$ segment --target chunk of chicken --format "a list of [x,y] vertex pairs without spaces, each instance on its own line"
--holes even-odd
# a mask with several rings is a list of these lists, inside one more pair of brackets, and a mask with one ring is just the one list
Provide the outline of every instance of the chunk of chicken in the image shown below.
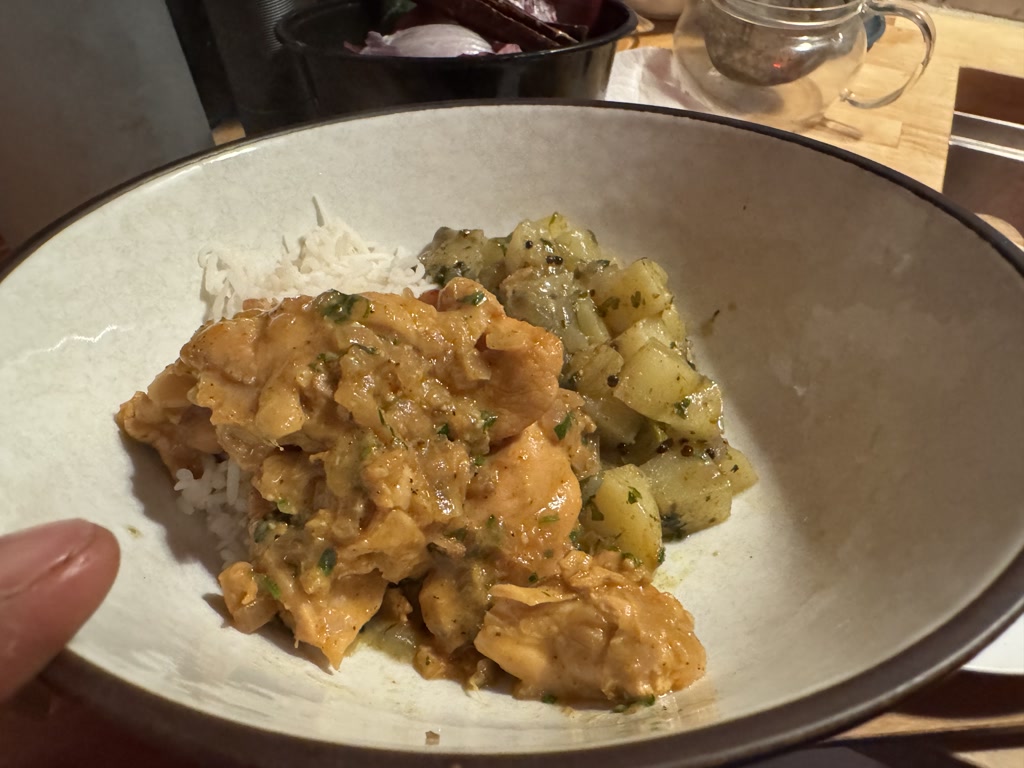
[[483,626],[474,642],[477,649],[519,680],[517,694],[526,697],[553,695],[567,699],[592,699],[631,700],[665,693],[688,685],[703,674],[706,654],[693,633],[693,619],[673,596],[595,564],[585,553],[573,552],[560,562],[560,579],[553,584],[529,588],[508,584],[493,587],[494,606],[485,614]]
[[[492,514],[508,515],[512,556],[525,580],[531,569],[547,573],[563,552],[579,505],[579,492],[566,455],[534,424],[556,403],[562,350],[556,337],[506,316],[497,301],[477,284],[460,279],[434,295],[432,304],[409,295],[329,293],[249,306],[233,318],[203,326],[182,349],[180,359],[120,410],[119,421],[130,435],[154,445],[172,471],[185,465],[198,475],[203,453],[226,454],[252,477],[250,561],[231,566],[221,576],[226,601],[240,628],[252,631],[277,612],[293,629],[297,639],[318,646],[336,665],[359,627],[378,609],[385,585],[423,576],[448,558],[453,584],[462,585],[472,572],[459,532],[472,526],[466,498],[475,475],[485,472],[497,506],[489,512],[477,510],[481,527]],[[483,614],[486,590],[468,613],[458,606],[465,597],[438,575],[426,588],[441,598],[429,622],[441,632],[442,616],[462,615],[463,635],[446,637],[444,648],[469,647]],[[533,476],[541,479],[530,508],[513,513],[515,489],[533,486]],[[479,461],[494,451],[494,461]]]
[[485,534],[493,528],[496,546],[493,555],[495,567],[507,579],[527,583],[556,573],[559,560],[573,548],[569,535],[577,524],[581,501],[581,492],[568,455],[557,439],[553,441],[536,422],[527,427],[505,446],[491,455],[473,481],[466,502],[466,515],[476,530]]

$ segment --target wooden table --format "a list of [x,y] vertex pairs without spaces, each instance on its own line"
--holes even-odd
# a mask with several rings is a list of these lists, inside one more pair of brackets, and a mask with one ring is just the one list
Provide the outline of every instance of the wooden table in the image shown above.
[[[958,75],[961,67],[971,67],[1024,78],[1024,23],[930,8],[937,32],[934,56],[916,85],[893,104],[875,110],[862,110],[839,102],[826,112],[826,121],[805,135],[851,151],[900,171],[937,190],[942,188]],[[911,23],[899,19],[889,25],[880,41],[872,48],[858,77],[857,86],[863,93],[880,94],[892,90],[919,59],[922,49],[920,34]],[[623,47],[651,46],[671,47],[673,23],[657,21],[652,32],[632,37]]]
[[[1024,24],[942,10],[932,10],[938,33],[934,60],[915,88],[896,103],[878,110],[862,111],[840,104],[829,110],[827,123],[809,132],[812,137],[850,150],[892,167],[936,189],[941,189],[959,67],[970,66],[1024,78]],[[1024,768],[1024,677],[998,677],[959,672],[910,698],[894,710],[818,746],[850,746],[884,765],[1003,768]],[[74,765],[138,765],[187,768],[195,763],[163,748],[159,749],[70,699],[54,695],[37,682],[11,704],[0,708],[0,767],[9,768]],[[875,47],[863,71],[865,87],[883,89],[900,79],[897,71],[919,54],[918,32],[910,26],[898,22]],[[671,24],[659,23],[652,31],[625,42],[625,46],[671,46]],[[220,141],[240,137],[238,126],[226,126],[217,133]],[[820,758],[820,764],[829,765],[827,753]],[[5,249],[0,239],[0,259]]]

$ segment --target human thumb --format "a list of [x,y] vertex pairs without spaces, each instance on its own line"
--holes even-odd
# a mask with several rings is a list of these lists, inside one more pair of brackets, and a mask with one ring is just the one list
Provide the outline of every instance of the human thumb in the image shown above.
[[40,671],[58,653],[102,602],[113,582],[119,566],[119,549],[115,537],[107,530],[84,520],[75,519],[42,525],[0,537],[0,701],[5,700]]

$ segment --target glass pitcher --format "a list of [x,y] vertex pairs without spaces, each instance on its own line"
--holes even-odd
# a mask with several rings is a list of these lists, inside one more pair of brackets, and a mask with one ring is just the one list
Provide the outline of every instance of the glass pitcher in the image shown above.
[[[935,32],[929,15],[905,0],[689,0],[676,26],[674,37],[675,56],[682,83],[716,111],[794,131],[805,130],[821,120],[828,106],[840,99],[865,110],[894,102],[919,78],[932,56]],[[848,89],[864,61],[867,49],[866,19],[876,14],[900,16],[909,19],[919,28],[924,41],[923,57],[902,84],[892,92],[876,98],[863,98]]]

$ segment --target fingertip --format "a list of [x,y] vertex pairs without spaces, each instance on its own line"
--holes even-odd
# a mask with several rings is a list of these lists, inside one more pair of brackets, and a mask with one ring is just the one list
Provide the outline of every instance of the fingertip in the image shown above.
[[0,635],[4,642],[0,644],[0,701],[5,698],[39,671],[60,651],[99,606],[113,585],[120,565],[120,548],[114,535],[107,529],[84,520],[68,520],[37,527],[0,538]]

